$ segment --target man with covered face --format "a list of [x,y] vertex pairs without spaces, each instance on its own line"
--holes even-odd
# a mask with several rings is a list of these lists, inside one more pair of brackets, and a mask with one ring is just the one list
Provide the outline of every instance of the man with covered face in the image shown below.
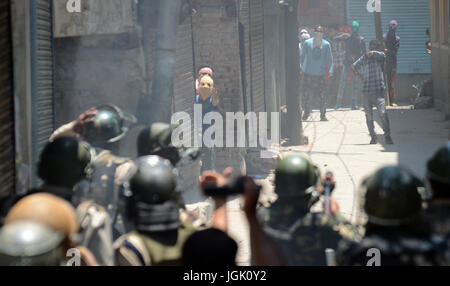
[[396,106],[394,99],[394,85],[397,75],[397,56],[398,50],[400,46],[400,37],[396,35],[396,31],[399,23],[395,20],[391,20],[389,24],[389,31],[383,36],[386,48],[386,68],[387,82],[389,94],[390,104],[392,106]]
[[[218,111],[218,104],[219,102],[216,88],[214,86],[214,82],[212,78],[208,75],[203,75],[200,80],[198,89],[198,93],[196,96],[195,103],[202,106],[202,121],[205,117],[209,112],[214,112]],[[210,148],[206,147],[202,149],[203,156],[202,163],[202,171],[214,169],[214,151]],[[202,124],[202,128],[201,133],[203,138],[204,133],[211,125],[209,124]]]
[[[303,103],[304,112],[303,116],[303,120],[307,120],[309,118],[312,108],[311,104],[314,96],[319,96],[320,102],[321,121],[327,121],[326,114],[326,110],[325,77],[331,78],[333,74],[333,58],[331,50],[331,46],[329,42],[323,39],[323,26],[316,26],[315,33],[313,38],[304,42],[301,52],[300,59],[301,70],[304,74],[303,79],[303,84],[306,88]],[[328,66],[328,74],[325,76],[325,67]]]
[[[360,25],[358,21],[352,21],[352,35],[345,40],[345,58],[338,92],[337,101],[335,109],[339,109],[341,107],[346,83],[349,75],[352,70],[351,65],[359,59],[363,55],[366,53],[366,48],[365,41],[363,37],[359,36],[359,31]],[[359,109],[358,104],[359,99],[360,101],[361,89],[361,82],[357,77],[353,77],[352,98],[352,104],[351,106],[353,110]]]

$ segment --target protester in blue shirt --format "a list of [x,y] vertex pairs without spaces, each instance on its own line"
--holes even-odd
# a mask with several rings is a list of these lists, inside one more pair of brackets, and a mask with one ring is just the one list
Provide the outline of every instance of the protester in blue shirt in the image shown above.
[[386,56],[383,52],[375,51],[380,46],[378,41],[370,41],[370,51],[357,60],[352,66],[354,74],[360,78],[363,83],[363,96],[364,108],[366,116],[366,120],[371,138],[370,144],[377,144],[377,138],[374,130],[373,113],[373,106],[376,106],[382,125],[384,132],[386,144],[393,144],[390,132],[390,125],[388,115],[386,109],[386,104],[384,96],[385,88],[384,79],[384,75]]
[[328,67],[328,79],[332,78],[333,70],[333,58],[331,50],[331,46],[329,42],[323,39],[323,30],[322,26],[319,26],[315,29],[315,33],[313,38],[306,41],[303,45],[300,56],[301,72],[303,72],[303,85],[305,88],[305,94],[303,100],[303,107],[304,109],[303,120],[307,120],[309,117],[312,109],[311,104],[314,96],[319,96],[321,107],[320,114],[321,112],[321,121],[327,121],[326,116],[326,96],[325,89],[326,85],[325,72],[325,68]]

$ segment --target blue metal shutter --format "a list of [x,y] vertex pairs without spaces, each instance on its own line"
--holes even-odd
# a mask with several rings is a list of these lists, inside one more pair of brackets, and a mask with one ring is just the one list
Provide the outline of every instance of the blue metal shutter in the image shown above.
[[[430,26],[429,14],[430,12],[428,0],[381,0],[383,31],[386,34],[388,27],[389,20],[396,19],[399,23],[399,27],[397,33],[401,41],[398,56],[398,74],[424,74],[431,73],[431,59],[426,53],[425,42],[428,40],[425,34],[425,30]],[[367,0],[347,0],[347,19],[349,26],[354,19],[360,22],[360,35],[366,39],[367,46],[370,41],[376,38],[374,23],[374,15],[367,11]]]

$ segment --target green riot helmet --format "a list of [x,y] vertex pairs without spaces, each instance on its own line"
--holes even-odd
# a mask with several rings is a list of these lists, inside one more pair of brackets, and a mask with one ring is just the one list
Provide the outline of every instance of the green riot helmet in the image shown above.
[[176,199],[176,180],[173,168],[170,162],[158,156],[147,156],[138,158],[135,163],[136,167],[136,171],[130,180],[130,188],[137,202],[143,202],[147,204],[160,204],[170,200]]
[[143,130],[140,134],[138,138],[137,146],[138,152],[138,156],[157,155],[161,157],[169,160],[172,164],[174,166],[180,161],[181,157],[177,147],[173,146],[171,140],[172,136],[172,132],[179,126],[175,124],[172,125],[164,123],[153,123],[150,127]]
[[382,226],[397,226],[410,224],[419,214],[422,208],[422,199],[418,189],[420,182],[411,172],[401,167],[393,166],[388,166],[378,170],[372,175],[366,178],[361,185],[362,189],[361,191],[366,193],[363,206],[368,218],[369,223]]
[[50,229],[43,224],[32,221],[18,221],[4,226],[0,231],[0,266],[60,266],[64,258],[63,248],[64,234]]
[[450,186],[450,141],[447,144],[439,149],[427,163],[427,178],[431,181],[441,185],[443,189],[444,187],[448,190]]
[[40,156],[40,160],[38,164],[38,175],[47,184],[55,186],[63,186],[71,189],[77,183],[85,176],[85,171],[91,159],[90,148],[88,144],[71,137],[62,137],[56,139],[45,146]]
[[95,108],[99,111],[94,118],[94,121],[88,124],[84,129],[83,137],[93,146],[103,148],[108,144],[117,142],[124,138],[128,131],[128,127],[124,126],[126,122],[136,123],[136,118],[132,115],[128,114],[124,112],[119,108],[113,105],[104,105]]
[[299,154],[291,154],[281,160],[278,165],[275,172],[275,183],[276,193],[281,196],[295,196],[307,194],[309,188],[316,186],[320,177],[319,169],[307,159]]

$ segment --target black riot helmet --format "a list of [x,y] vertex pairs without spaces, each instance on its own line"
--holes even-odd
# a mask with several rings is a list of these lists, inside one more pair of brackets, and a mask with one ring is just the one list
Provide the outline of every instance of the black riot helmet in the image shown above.
[[137,170],[130,180],[130,189],[133,193],[136,201],[144,202],[150,204],[160,204],[175,198],[176,181],[171,164],[166,160],[158,156],[146,156],[137,159],[136,164]]
[[118,142],[125,137],[128,131],[128,127],[124,126],[127,122],[136,123],[136,118],[132,115],[126,113],[116,106],[112,105],[103,105],[95,108],[99,111],[94,117],[94,121],[88,124],[84,129],[83,137],[94,147],[105,148],[109,145]]
[[175,171],[169,161],[158,156],[146,156],[138,158],[135,162],[136,169],[129,182],[129,186],[126,187],[123,195],[126,202],[126,212],[128,219],[134,221],[136,228],[140,231],[162,231],[170,229],[175,229],[180,225],[179,216],[179,195],[176,191],[176,176]]
[[40,160],[38,164],[38,176],[47,184],[55,186],[63,186],[71,189],[77,183],[85,176],[85,171],[91,159],[90,148],[88,144],[71,137],[62,137],[56,139],[52,142],[47,143],[40,156]]
[[422,198],[417,188],[422,184],[409,170],[396,166],[388,166],[378,170],[372,175],[366,178],[361,185],[363,193],[365,192],[364,204],[364,209],[368,217],[369,223],[381,226],[395,226],[408,225],[417,218],[422,208]]
[[157,122],[159,123],[154,123],[149,127],[141,131],[137,142],[138,156],[156,155],[169,160],[172,164],[174,166],[180,161],[181,157],[177,147],[173,146],[171,140],[172,136],[172,132],[179,126],[175,124],[170,125],[170,124],[163,123]]
[[18,221],[4,226],[0,231],[0,266],[60,266],[64,259],[63,243],[65,238],[65,234],[53,230],[41,223],[33,221]]
[[275,173],[275,184],[276,192],[280,197],[297,196],[301,196],[307,194],[309,189],[317,184],[320,177],[319,169],[307,159],[299,154],[291,154],[281,160],[277,166]]
[[430,182],[432,186],[434,196],[440,197],[441,196],[450,197],[450,142],[440,148],[427,163],[427,178]]

